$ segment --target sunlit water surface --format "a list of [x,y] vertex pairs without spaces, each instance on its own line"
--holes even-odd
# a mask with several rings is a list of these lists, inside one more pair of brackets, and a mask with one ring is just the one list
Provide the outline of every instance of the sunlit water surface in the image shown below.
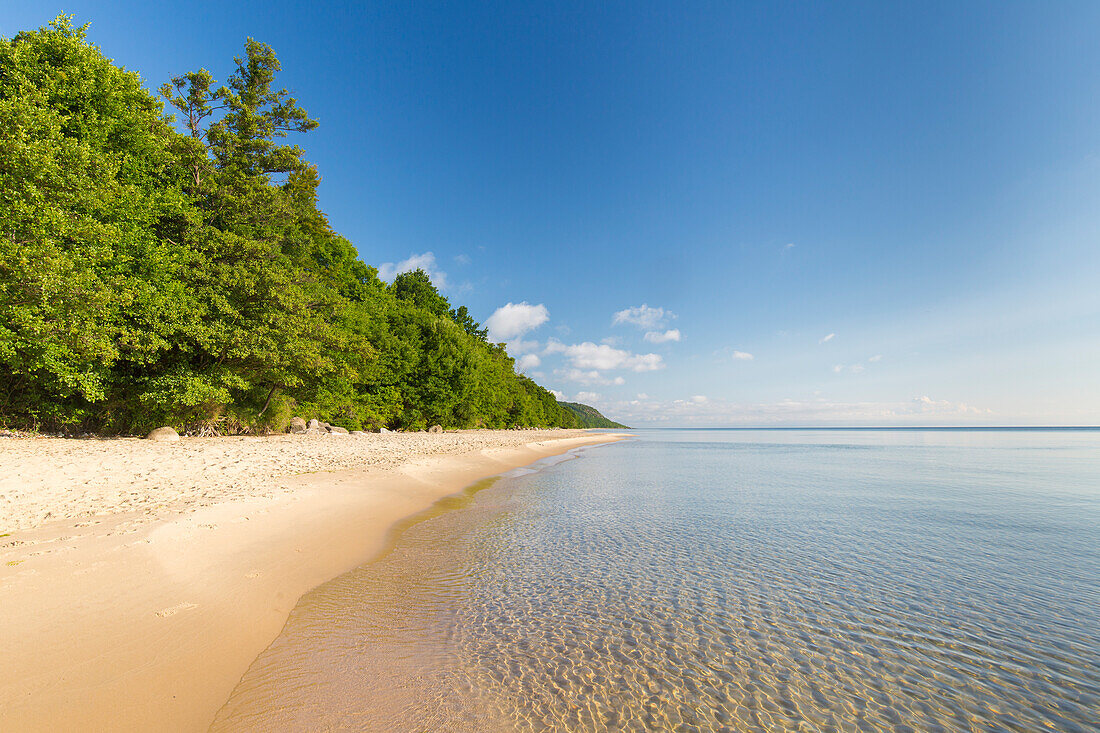
[[547,730],[1099,730],[1100,708],[1100,432],[826,431],[639,431],[637,440],[582,451],[577,458],[477,487],[403,526],[388,555],[315,589],[302,600],[280,637],[256,660],[212,726],[214,730],[538,731]]

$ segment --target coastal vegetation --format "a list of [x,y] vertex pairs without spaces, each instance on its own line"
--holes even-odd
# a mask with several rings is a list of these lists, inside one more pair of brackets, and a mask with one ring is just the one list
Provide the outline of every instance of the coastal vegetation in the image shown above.
[[628,426],[613,421],[607,418],[603,415],[595,408],[591,406],[579,403],[562,402],[561,404],[573,413],[584,428],[595,428],[628,429]]
[[206,69],[183,74],[162,85],[159,98],[145,88],[139,76],[112,63],[63,15],[47,27],[0,40],[0,425],[135,434],[159,425],[213,432],[282,430],[292,416],[317,417],[348,429],[449,427],[584,426],[584,419],[526,376],[517,373],[502,344],[493,344],[465,307],[453,307],[422,270],[404,273],[387,285],[346,239],[335,233],[318,207],[319,172],[285,136],[312,131],[318,124],[275,80],[281,65],[270,47],[249,38],[230,78],[220,86]]

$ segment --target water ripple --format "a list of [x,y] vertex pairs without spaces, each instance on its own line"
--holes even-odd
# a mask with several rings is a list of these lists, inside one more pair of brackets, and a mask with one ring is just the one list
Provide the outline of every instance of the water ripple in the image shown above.
[[[258,658],[214,723],[213,730],[561,731],[608,730],[1100,731],[1100,551],[1100,436],[1052,451],[1066,435],[936,437],[931,445],[892,434],[879,445],[784,434],[776,444],[760,433],[719,437],[710,432],[696,439],[655,437],[589,452],[584,459],[482,488],[406,529],[387,556],[325,585],[303,598],[280,638]],[[1012,442],[1014,465],[1005,467],[1006,440]]]

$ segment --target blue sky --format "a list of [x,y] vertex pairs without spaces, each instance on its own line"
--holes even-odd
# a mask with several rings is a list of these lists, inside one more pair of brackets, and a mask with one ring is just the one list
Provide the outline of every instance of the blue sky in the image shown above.
[[452,301],[469,305],[540,383],[634,425],[1100,424],[1100,44],[1100,4],[1067,2],[867,3],[471,3],[191,2],[186,4],[71,1],[61,5],[10,0],[0,8],[0,35],[39,26],[61,11],[73,13],[105,53],[156,87],[170,76],[203,66],[224,80],[247,35],[273,45],[284,66],[280,79],[322,125],[299,141],[323,176],[321,204],[335,227],[386,275],[407,264],[426,264]]

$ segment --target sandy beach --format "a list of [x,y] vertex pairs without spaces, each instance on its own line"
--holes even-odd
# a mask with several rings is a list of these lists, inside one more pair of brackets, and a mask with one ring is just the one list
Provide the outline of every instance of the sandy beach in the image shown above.
[[131,439],[0,438],[0,646],[4,650],[6,673],[0,681],[0,726],[10,730],[205,730],[247,666],[276,635],[299,597],[311,588],[370,559],[382,547],[389,527],[477,480],[577,447],[618,440],[618,435],[558,430],[394,434],[197,438],[167,444]]

